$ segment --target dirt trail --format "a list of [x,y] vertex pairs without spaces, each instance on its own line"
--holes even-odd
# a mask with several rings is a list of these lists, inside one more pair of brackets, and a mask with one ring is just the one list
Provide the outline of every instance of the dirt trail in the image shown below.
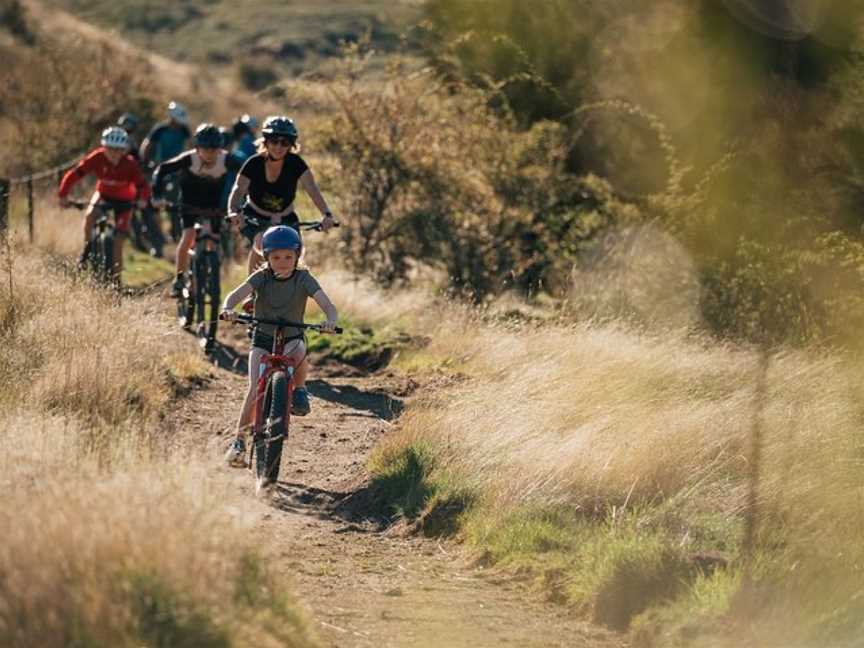
[[571,619],[564,608],[545,604],[514,580],[470,564],[461,545],[396,532],[377,518],[367,485],[366,460],[377,440],[394,426],[393,419],[404,404],[401,396],[412,389],[406,378],[387,372],[365,376],[346,366],[317,367],[309,384],[314,400],[311,416],[293,420],[277,491],[270,502],[256,499],[250,471],[224,468],[220,463],[245,389],[245,344],[236,337],[218,349],[214,380],[183,403],[176,430],[184,442],[206,445],[215,480],[224,480],[247,500],[258,532],[267,540],[269,551],[316,623],[325,645],[345,647],[470,646],[621,646],[620,640],[590,625]]

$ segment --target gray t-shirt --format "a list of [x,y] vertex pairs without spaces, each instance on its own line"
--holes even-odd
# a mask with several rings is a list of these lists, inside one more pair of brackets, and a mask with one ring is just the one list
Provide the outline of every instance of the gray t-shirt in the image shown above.
[[[254,317],[284,319],[295,322],[303,322],[307,299],[319,291],[320,287],[317,281],[308,270],[295,270],[290,277],[282,279],[276,277],[270,269],[266,267],[252,274],[247,281],[253,288]],[[272,337],[275,333],[275,325],[260,324],[257,328],[259,333]],[[285,330],[287,336],[301,335],[301,330],[292,327]]]

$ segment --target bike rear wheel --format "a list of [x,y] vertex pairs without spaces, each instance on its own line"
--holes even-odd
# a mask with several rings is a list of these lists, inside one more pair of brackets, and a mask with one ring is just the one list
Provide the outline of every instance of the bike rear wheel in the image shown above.
[[146,245],[143,219],[143,215],[140,210],[133,210],[130,223],[131,225],[131,241],[134,248],[141,252],[148,253],[150,248]]
[[285,372],[277,371],[272,374],[267,384],[263,406],[265,417],[261,428],[257,430],[254,438],[255,466],[256,476],[260,484],[267,485],[275,483],[279,476],[283,444],[288,435],[288,400],[290,396],[288,379]]

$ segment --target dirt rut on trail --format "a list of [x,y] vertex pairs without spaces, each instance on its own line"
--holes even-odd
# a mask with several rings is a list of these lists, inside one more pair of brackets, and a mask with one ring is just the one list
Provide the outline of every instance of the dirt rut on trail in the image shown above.
[[389,527],[377,514],[367,483],[366,460],[379,438],[390,430],[403,406],[402,398],[414,387],[408,379],[387,371],[366,376],[349,367],[334,365],[314,367],[309,384],[314,409],[309,417],[292,419],[290,434],[284,453],[281,478],[271,501],[255,498],[252,473],[221,466],[221,456],[228,444],[245,389],[245,343],[235,338],[217,349],[214,380],[183,402],[175,422],[178,442],[205,445],[214,465],[213,479],[224,480],[248,505],[244,513],[254,515],[254,525],[279,572],[287,579],[313,619],[324,645],[345,647],[470,646],[621,646],[620,640],[596,627],[574,620],[565,608],[542,603],[539,595],[503,575],[472,565],[461,545],[405,534],[403,526]]

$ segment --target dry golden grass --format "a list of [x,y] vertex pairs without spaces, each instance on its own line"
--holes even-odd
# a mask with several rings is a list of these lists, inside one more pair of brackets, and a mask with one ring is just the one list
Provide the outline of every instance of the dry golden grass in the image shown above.
[[263,557],[256,555],[247,523],[230,511],[241,507],[207,475],[207,464],[198,453],[178,449],[158,430],[159,417],[171,411],[177,382],[204,377],[210,370],[191,341],[173,328],[156,299],[119,300],[64,272],[57,258],[23,250],[19,239],[12,258],[2,253],[0,300],[0,480],[4,495],[0,508],[0,526],[4,531],[0,558],[0,644],[14,646],[123,645],[224,646],[240,645],[309,646],[316,643],[293,601],[270,576]]
[[194,355],[194,346],[181,334],[166,327],[166,319],[156,298],[118,301],[113,294],[92,289],[87,281],[64,277],[57,261],[47,261],[29,255],[13,259],[12,273],[13,297],[9,300],[8,289],[0,299],[7,337],[4,372],[14,387],[3,394],[3,400],[9,403],[24,401],[44,411],[76,414],[92,421],[118,423],[129,417],[145,420],[161,410],[172,395],[171,366],[165,362],[166,349],[172,352],[185,350],[188,356],[184,363],[196,363],[198,373],[206,373],[206,365]]
[[[412,331],[432,336],[425,352],[437,367],[455,364],[468,377],[441,395],[417,400],[403,417],[401,429],[378,448],[373,466],[404,457],[400,450],[414,448],[418,457],[433,447],[432,492],[450,488],[473,493],[480,503],[461,522],[475,544],[498,543],[503,559],[525,551],[539,535],[537,558],[558,542],[569,544],[565,531],[551,531],[525,511],[550,511],[570,511],[560,519],[595,524],[599,533],[618,533],[602,542],[575,543],[570,560],[564,556],[569,592],[590,598],[590,587],[601,582],[573,560],[592,543],[592,564],[605,571],[624,542],[615,520],[635,534],[629,560],[633,560],[640,542],[662,542],[684,555],[715,549],[731,561],[730,574],[697,581],[686,595],[690,622],[696,612],[753,620],[749,635],[771,643],[797,640],[804,633],[823,633],[841,644],[859,630],[861,586],[864,466],[859,430],[864,411],[864,376],[854,358],[820,351],[782,351],[770,357],[761,409],[759,403],[760,354],[753,348],[737,347],[687,333],[644,334],[613,324],[518,326],[491,323],[488,312],[472,314],[456,304],[414,302]],[[745,596],[740,571],[746,564],[742,539],[754,469],[757,499],[753,572],[760,594],[755,603]],[[756,420],[761,427],[760,453],[754,465],[753,437]],[[502,523],[511,537],[502,541]]]

